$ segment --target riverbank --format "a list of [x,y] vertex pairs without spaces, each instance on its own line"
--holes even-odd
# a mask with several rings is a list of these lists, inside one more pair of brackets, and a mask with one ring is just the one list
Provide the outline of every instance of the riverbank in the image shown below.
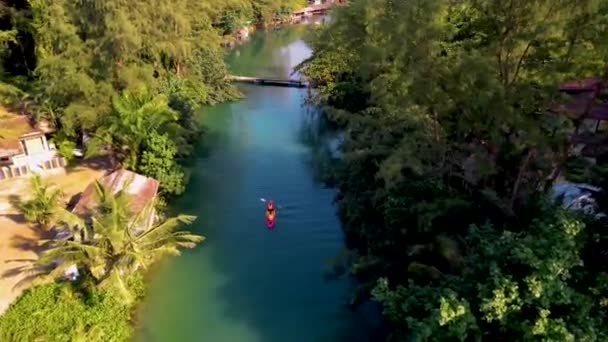
[[282,29],[299,25],[319,25],[325,23],[329,18],[325,15],[315,15],[296,19],[282,20],[267,24],[257,23],[259,24],[245,26],[238,29],[231,35],[224,36],[221,45],[226,48],[234,48],[239,45],[247,43],[252,35],[259,30],[273,30]]
[[[30,200],[29,193],[35,193],[34,202],[27,202],[33,213],[51,213],[56,220],[49,221],[55,228],[25,223],[26,215],[16,211],[6,215],[18,224],[13,230],[29,228],[34,234],[13,236],[11,247],[31,253],[17,260],[7,260],[13,268],[6,270],[2,276],[16,283],[9,295],[13,297],[24,291],[0,318],[0,340],[19,339],[69,341],[80,338],[90,341],[127,341],[133,336],[132,313],[145,294],[144,271],[167,255],[174,255],[178,248],[193,248],[205,238],[180,229],[196,220],[195,216],[179,215],[172,217],[153,213],[158,186],[157,181],[123,169],[116,170],[102,178],[86,179],[96,174],[89,174],[91,164],[87,161],[88,168],[72,167],[64,175],[58,172],[20,189],[13,183],[9,196],[12,203]],[[76,187],[64,186],[65,179],[78,180],[88,186],[82,191],[71,193]],[[60,191],[65,195],[57,201],[53,199],[55,191]],[[99,173],[109,169],[96,162]],[[71,234],[58,236],[58,228]],[[65,277],[68,270],[76,276]],[[27,193],[19,199],[19,190]],[[36,279],[36,286],[28,287]],[[52,240],[41,245],[42,240]]]

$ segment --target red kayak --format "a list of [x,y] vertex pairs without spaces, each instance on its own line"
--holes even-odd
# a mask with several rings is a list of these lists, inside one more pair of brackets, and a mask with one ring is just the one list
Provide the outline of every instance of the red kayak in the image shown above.
[[267,210],[266,215],[266,224],[269,229],[273,229],[275,225],[276,219],[276,213],[275,211],[269,212]]
[[274,203],[271,199],[267,204],[266,209],[266,224],[268,228],[269,229],[273,229],[275,225],[276,217],[276,211],[274,207]]

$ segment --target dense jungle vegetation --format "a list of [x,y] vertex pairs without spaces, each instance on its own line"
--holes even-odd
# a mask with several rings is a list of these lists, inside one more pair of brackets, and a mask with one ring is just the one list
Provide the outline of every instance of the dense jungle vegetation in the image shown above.
[[593,76],[606,77],[608,69],[608,2],[596,0],[568,1],[557,0],[513,1],[473,0],[354,0],[333,12],[331,22],[315,31],[310,39],[314,52],[299,68],[320,87],[310,95],[312,101],[324,107],[325,117],[345,133],[340,164],[330,176],[340,190],[337,201],[350,248],[357,254],[350,271],[362,282],[362,292],[382,304],[385,318],[392,328],[391,341],[521,341],[608,341],[608,290],[606,220],[565,210],[550,200],[548,192],[555,181],[564,177],[606,186],[606,154],[597,156],[593,165],[576,162],[571,135],[576,122],[548,112],[549,103],[562,100],[557,91],[559,83]]
[[87,155],[111,152],[119,166],[160,179],[163,195],[180,194],[184,189],[184,172],[176,161],[188,156],[200,130],[195,115],[198,107],[233,99],[240,94],[224,79],[227,73],[223,58],[222,41],[239,27],[268,22],[286,16],[305,2],[297,0],[237,0],[203,1],[188,0],[172,1],[118,1],[17,0],[0,2],[0,38],[2,63],[0,97],[4,104],[48,120],[59,130],[54,139],[61,151],[69,151],[86,142]]
[[[13,111],[47,120],[56,130],[52,138],[61,154],[71,160],[74,148],[84,148],[87,156],[107,154],[120,166],[160,180],[160,194],[163,199],[180,194],[187,183],[181,162],[191,154],[195,141],[203,133],[196,116],[200,107],[234,99],[241,95],[224,79],[227,74],[222,43],[233,36],[235,29],[249,25],[270,23],[287,15],[304,3],[298,0],[180,0],[176,1],[140,0],[129,1],[109,0],[78,1],[60,0],[12,0],[0,2],[0,103]],[[203,237],[176,229],[182,225],[192,223],[196,217],[181,215],[169,218],[162,213],[156,223],[143,234],[132,234],[152,207],[162,207],[162,201],[149,203],[142,212],[132,212],[129,196],[122,192],[111,194],[98,183],[96,189],[100,205],[91,212],[91,220],[84,221],[62,208],[61,190],[34,176],[31,187],[32,198],[17,206],[25,218],[43,230],[57,224],[72,231],[72,240],[44,240],[39,242],[46,247],[39,259],[19,270],[44,283],[26,290],[0,318],[0,339],[4,341],[123,341],[133,338],[135,308],[145,293],[144,270],[164,255],[179,255],[179,249],[194,247]],[[78,282],[46,282],[62,276],[67,267],[76,265],[80,274]]]

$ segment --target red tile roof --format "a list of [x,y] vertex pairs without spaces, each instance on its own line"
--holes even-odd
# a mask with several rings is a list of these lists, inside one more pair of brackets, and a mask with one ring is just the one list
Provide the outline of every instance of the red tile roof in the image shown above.
[[[121,190],[125,190],[131,197],[130,208],[133,213],[138,212],[142,210],[148,202],[154,199],[157,194],[159,186],[159,182],[153,178],[147,177],[127,170],[121,169],[99,179],[101,184],[111,189],[114,194]],[[96,192],[94,184],[90,184],[84,191],[72,211],[79,215],[86,215],[89,211],[94,209],[97,204]]]

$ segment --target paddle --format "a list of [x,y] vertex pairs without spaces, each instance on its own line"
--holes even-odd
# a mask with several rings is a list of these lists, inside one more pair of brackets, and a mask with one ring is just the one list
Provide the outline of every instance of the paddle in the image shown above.
[[[279,205],[275,203],[276,207],[280,209],[283,209],[283,206]],[[260,198],[260,201],[265,203],[266,201],[267,203],[267,200],[263,198]]]

